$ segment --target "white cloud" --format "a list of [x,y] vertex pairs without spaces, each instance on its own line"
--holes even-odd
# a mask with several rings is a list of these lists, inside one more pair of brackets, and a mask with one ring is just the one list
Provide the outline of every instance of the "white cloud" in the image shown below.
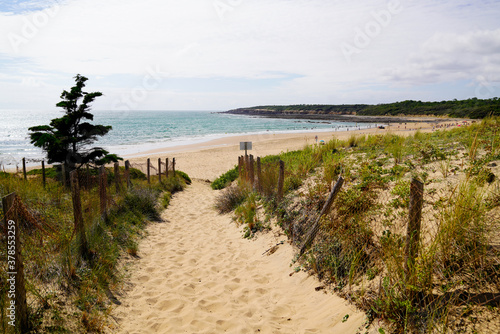
[[500,37],[500,29],[494,30],[481,30],[469,32],[465,34],[437,33],[422,44],[419,52],[411,56],[408,61],[386,72],[388,80],[401,81],[409,83],[419,82],[423,83],[442,82],[458,80],[472,80],[478,76],[487,77],[494,81],[500,80]]
[[[290,0],[143,0],[69,0],[40,11],[16,14],[0,14],[0,48],[0,67],[3,73],[13,76],[8,80],[0,77],[3,89],[30,94],[41,94],[34,107],[41,104],[45,92],[45,106],[54,105],[53,87],[68,89],[76,72],[90,77],[89,84],[106,94],[102,107],[110,105],[124,93],[140,86],[149,68],[161,68],[163,79],[175,82],[175,78],[217,78],[262,79],[290,74],[296,77],[285,82],[276,81],[276,86],[267,93],[260,90],[238,93],[223,89],[217,94],[206,95],[198,90],[177,92],[173,88],[155,87],[138,106],[144,109],[192,109],[189,103],[223,109],[232,101],[248,104],[300,102],[309,103],[333,103],[337,100],[347,103],[381,102],[405,98],[408,93],[394,88],[401,83],[426,93],[425,85],[451,81],[477,81],[479,76],[491,81],[499,80],[499,69],[500,3],[493,1],[478,1],[469,7],[467,1],[398,0],[358,1]],[[15,106],[17,101],[2,93],[0,104]],[[35,87],[26,84],[26,78],[34,78],[46,84]],[[347,57],[341,45],[351,45],[358,50]],[[11,85],[12,77],[17,78],[17,85]]]

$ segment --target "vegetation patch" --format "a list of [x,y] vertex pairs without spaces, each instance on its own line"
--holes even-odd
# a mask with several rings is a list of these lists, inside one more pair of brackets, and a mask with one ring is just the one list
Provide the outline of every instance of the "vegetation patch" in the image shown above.
[[[234,208],[235,220],[248,226],[244,236],[249,237],[258,231],[260,220],[258,207],[263,206],[267,216],[273,216],[296,246],[301,246],[323,207],[334,182],[342,175],[344,184],[329,214],[321,218],[318,232],[311,247],[300,260],[300,265],[331,284],[342,295],[366,311],[369,322],[378,317],[381,332],[497,332],[500,327],[499,295],[500,291],[500,255],[498,246],[500,226],[500,187],[498,162],[500,158],[500,118],[494,117],[472,125],[428,133],[416,132],[413,136],[401,137],[390,134],[384,135],[352,136],[345,140],[332,140],[324,145],[262,158],[261,191],[254,190],[243,177],[233,184],[231,191],[245,189],[245,195],[225,206],[225,212]],[[417,255],[409,259],[407,229],[412,192],[410,185],[413,178],[424,182],[424,188]],[[277,198],[278,160],[285,161],[284,198]]]
[[[64,333],[101,332],[107,323],[107,315],[112,305],[118,301],[112,292],[122,283],[123,274],[119,269],[119,259],[126,255],[137,257],[139,240],[144,234],[144,229],[148,223],[160,220],[160,210],[167,205],[171,194],[181,190],[185,187],[185,178],[177,176],[169,178],[160,183],[156,179],[150,184],[143,180],[141,171],[132,172],[132,184],[128,191],[122,179],[122,189],[116,189],[111,169],[108,169],[108,210],[105,218],[101,217],[99,210],[99,192],[97,186],[83,187],[80,192],[83,218],[90,256],[86,259],[80,256],[78,239],[75,235],[72,197],[71,192],[58,181],[59,175],[48,174],[44,189],[40,173],[33,173],[33,177],[25,181],[19,175],[4,173],[0,178],[0,196],[2,197],[14,191],[19,196],[21,209],[20,227],[26,284],[29,300],[29,323],[33,332]],[[5,305],[7,293],[1,293],[0,304]],[[0,252],[1,263],[6,263],[6,252]],[[0,272],[0,281],[6,283],[5,270]],[[2,319],[7,319],[5,312],[6,308],[2,308],[3,315]],[[0,209],[0,219],[4,219],[4,213]],[[0,289],[6,289],[6,284],[0,284]]]

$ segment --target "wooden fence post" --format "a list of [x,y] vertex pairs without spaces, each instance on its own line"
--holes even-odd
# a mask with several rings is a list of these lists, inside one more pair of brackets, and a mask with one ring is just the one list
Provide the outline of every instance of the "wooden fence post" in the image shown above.
[[86,174],[85,178],[86,182],[85,188],[88,190],[92,188],[91,181],[91,176],[89,164],[86,164]]
[[42,161],[42,178],[43,186],[45,189],[46,185],[46,178],[45,163],[43,159]]
[[120,192],[121,187],[121,183],[119,169],[119,163],[117,162],[114,163],[115,185],[116,193]]
[[411,182],[410,189],[409,218],[407,229],[406,243],[405,248],[405,271],[407,279],[411,280],[414,275],[413,275],[415,259],[418,255],[418,251],[420,235],[421,218],[422,214],[423,198],[424,184],[420,181],[414,178]]
[[99,172],[99,184],[100,206],[100,213],[102,218],[105,219],[107,215],[107,194],[106,196],[107,178],[106,171],[104,167],[105,166],[101,166]]
[[279,163],[279,168],[278,187],[278,191],[277,198],[278,196],[278,201],[281,201],[283,197],[284,178],[284,176],[285,166],[284,161],[280,160]]
[[[14,204],[17,195],[14,192],[2,198],[2,202],[4,215],[4,225],[7,242],[6,254],[9,255],[7,263],[7,286],[15,289],[14,296],[15,300],[9,295],[10,303],[15,302],[14,310],[7,307],[7,318],[14,322],[20,333],[25,333],[29,332],[28,313],[26,298],[25,282],[24,277],[24,268],[21,251],[20,226],[19,218]],[[10,244],[13,239],[14,245]],[[13,256],[14,260],[11,260]]]
[[238,177],[241,179],[243,176],[243,163],[241,155],[238,158]]
[[127,189],[130,188],[131,184],[130,175],[130,164],[129,160],[126,160],[125,163],[125,176],[127,187]]
[[24,181],[25,180],[27,180],[26,162],[25,158],[22,158],[23,170]]
[[64,188],[67,188],[67,176],[66,172],[67,173],[65,164],[63,163],[61,166],[62,179],[62,183]]
[[169,174],[169,158],[166,158],[166,178],[168,178]]
[[248,183],[250,175],[249,174],[249,156],[247,155],[245,155],[244,159],[245,175],[245,179]]
[[158,158],[158,179],[161,184],[161,158]]
[[89,250],[87,241],[85,233],[84,223],[82,213],[81,201],[80,194],[80,189],[78,179],[78,172],[79,171],[75,170],[70,173],[70,179],[72,198],[74,214],[74,221],[75,229],[77,236],[79,240],[79,252],[82,258],[88,259]]
[[255,188],[254,183],[255,179],[254,174],[254,159],[253,155],[250,155],[249,158],[249,179],[252,189]]
[[262,193],[262,187],[261,180],[262,174],[261,165],[261,161],[260,157],[257,157],[257,191],[260,193]]
[[147,162],[147,179],[149,185],[150,182],[150,160],[148,157]]
[[319,230],[321,217],[328,214],[337,195],[339,193],[344,182],[344,178],[340,175],[329,196],[318,217],[312,227],[311,230],[306,237],[305,241],[301,247],[300,252],[300,256],[306,251],[308,247],[310,247],[316,236]]
[[172,167],[173,173],[173,177],[175,177],[175,170],[176,160],[174,157],[172,160]]

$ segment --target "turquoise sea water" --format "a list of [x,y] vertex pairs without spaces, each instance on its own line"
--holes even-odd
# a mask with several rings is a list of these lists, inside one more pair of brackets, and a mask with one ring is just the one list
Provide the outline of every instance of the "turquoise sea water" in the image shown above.
[[[94,146],[100,146],[120,155],[129,155],[153,149],[203,142],[227,136],[243,134],[278,133],[341,130],[354,129],[356,123],[301,120],[290,120],[263,118],[224,114],[208,111],[93,111],[95,124],[110,125],[114,128],[105,136],[100,139]],[[44,156],[42,151],[29,143],[28,128],[32,126],[49,124],[51,119],[62,116],[62,111],[22,111],[0,110],[0,119],[2,123],[0,129],[0,164],[6,168],[19,166],[23,157],[27,159],[29,165],[37,164]],[[361,124],[357,126],[367,127],[374,126],[371,124]]]

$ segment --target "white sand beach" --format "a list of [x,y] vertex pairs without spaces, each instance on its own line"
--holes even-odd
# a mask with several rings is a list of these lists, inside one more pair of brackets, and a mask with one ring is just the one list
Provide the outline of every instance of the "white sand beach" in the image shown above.
[[[212,180],[234,166],[242,153],[239,149],[239,141],[253,141],[253,156],[263,156],[302,148],[307,144],[315,144],[315,136],[326,141],[334,137],[341,139],[350,137],[353,133],[380,133],[389,132],[407,135],[415,132],[393,126],[385,130],[376,129],[346,132],[244,136],[221,139],[198,146],[189,146],[143,153],[154,159],[176,157],[177,169],[187,172],[195,181],[185,191],[175,194],[168,208],[163,214],[163,222],[151,224],[147,229],[148,235],[139,245],[139,258],[129,261],[129,276],[120,297],[121,305],[114,308],[111,314],[114,320],[109,333],[282,333],[354,333],[364,326],[366,316],[343,299],[323,289],[316,291],[323,284],[315,278],[302,271],[296,273],[292,264],[295,251],[278,228],[251,240],[244,239],[241,227],[236,226],[230,215],[219,215],[214,208],[214,201],[219,192],[211,189],[207,180]],[[432,125],[419,123],[412,125],[413,129],[422,127],[422,131],[432,131]],[[130,159],[136,167],[145,163],[145,156]],[[268,256],[265,251],[278,244],[277,250]]]
[[[130,334],[137,333],[355,333],[366,320],[366,316],[341,298],[323,290],[315,291],[322,284],[304,272],[295,272],[291,264],[293,249],[287,242],[286,236],[276,231],[260,235],[254,240],[243,239],[241,229],[231,222],[231,215],[218,215],[212,207],[218,192],[211,190],[208,183],[196,181],[184,191],[175,195],[163,216],[164,222],[151,224],[148,229],[149,236],[140,244],[139,257],[130,267],[130,278],[121,300],[122,304],[113,310],[112,315],[116,322],[109,332]],[[280,243],[275,252],[269,255],[265,251]]]

